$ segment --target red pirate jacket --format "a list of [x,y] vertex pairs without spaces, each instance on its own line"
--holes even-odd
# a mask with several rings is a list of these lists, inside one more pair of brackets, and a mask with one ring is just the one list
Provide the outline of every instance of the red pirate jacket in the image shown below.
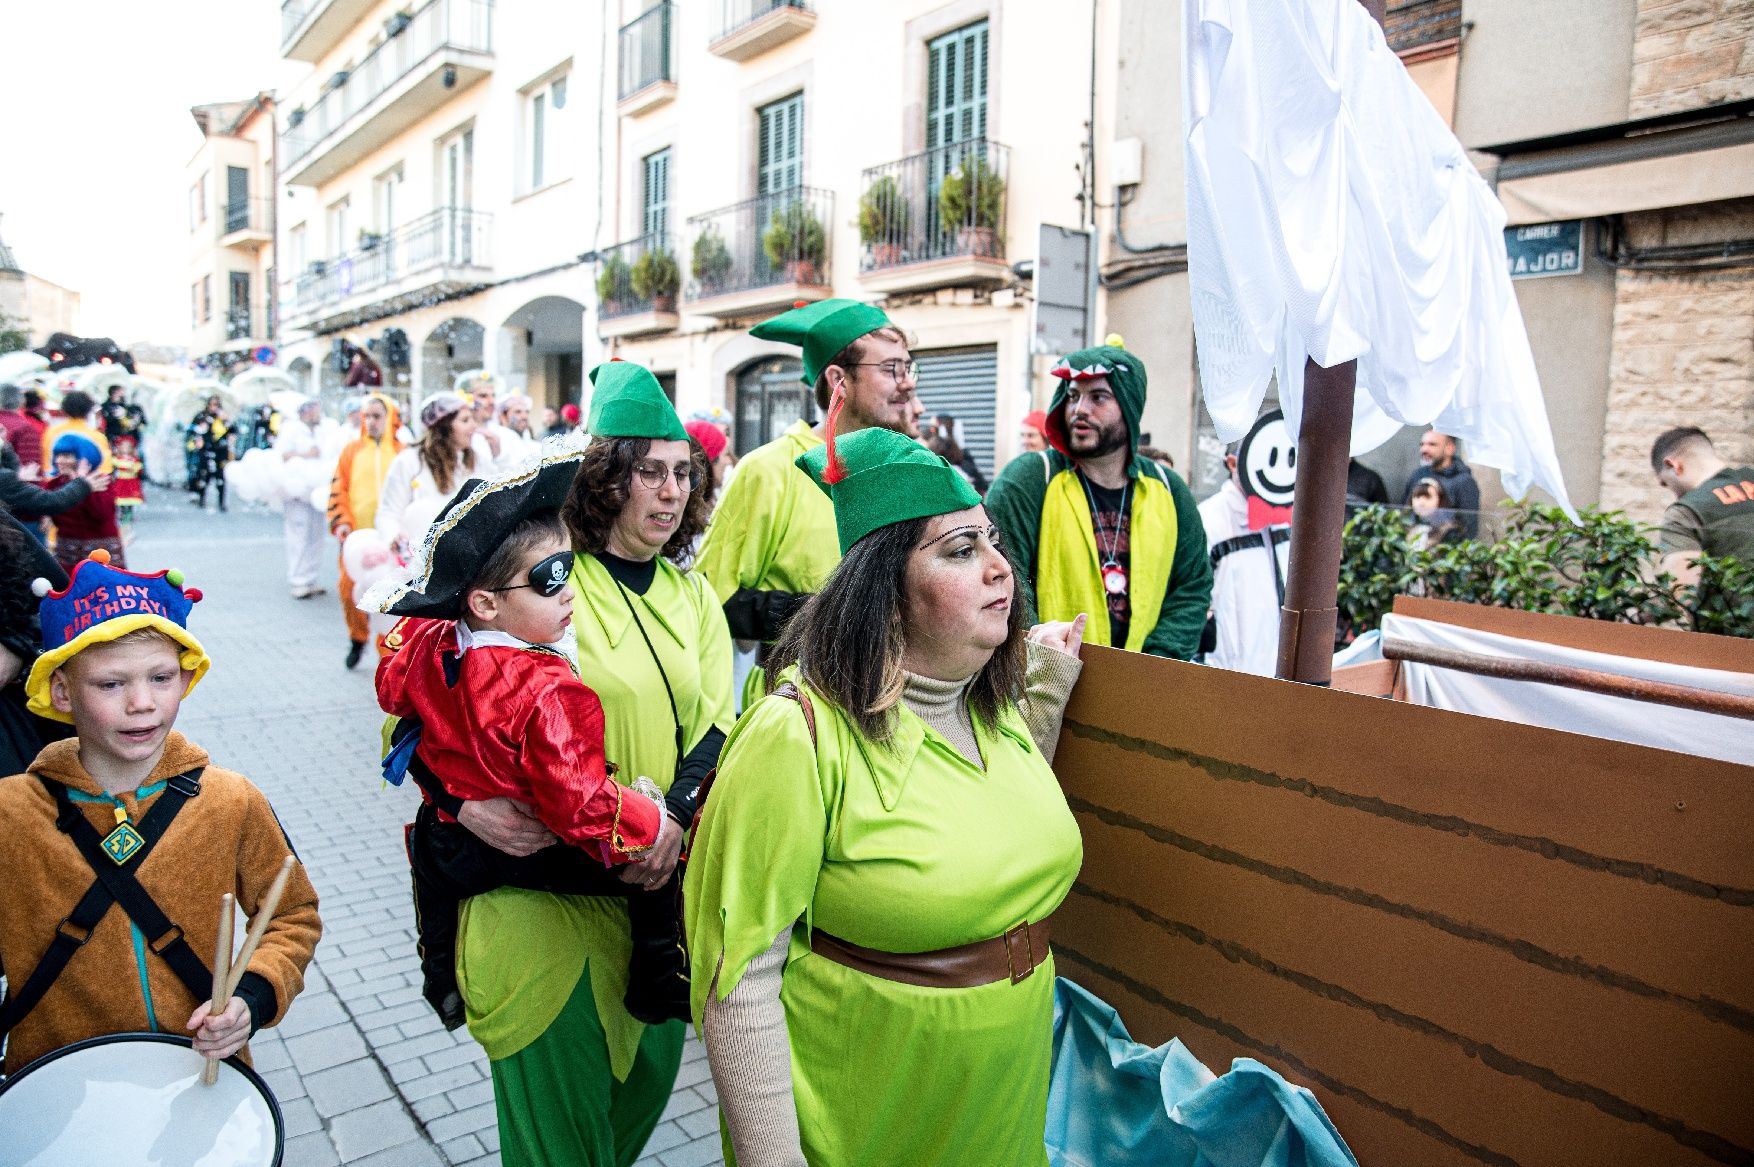
[[376,681],[380,706],[392,716],[420,718],[423,732],[416,753],[450,793],[469,802],[505,796],[530,804],[538,818],[564,842],[580,845],[614,863],[626,863],[655,844],[663,813],[655,802],[625,789],[608,772],[604,755],[604,719],[598,696],[574,675],[570,662],[553,651],[478,645],[459,655],[456,623],[446,620],[406,619],[384,639],[391,653],[380,661]]

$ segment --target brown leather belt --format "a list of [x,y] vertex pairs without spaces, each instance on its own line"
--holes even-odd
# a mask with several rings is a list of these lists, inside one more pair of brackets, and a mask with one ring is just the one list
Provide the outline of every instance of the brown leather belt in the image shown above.
[[946,949],[917,953],[893,953],[862,947],[816,929],[811,932],[811,952],[871,976],[927,988],[970,988],[1007,980],[1015,984],[1027,978],[1048,958],[1050,935],[1048,922],[1022,922],[996,937]]

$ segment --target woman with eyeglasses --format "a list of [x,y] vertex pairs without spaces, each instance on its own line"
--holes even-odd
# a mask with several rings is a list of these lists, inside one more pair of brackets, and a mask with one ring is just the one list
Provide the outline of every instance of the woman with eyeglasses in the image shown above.
[[740,1167],[974,1167],[1043,1164],[1055,974],[1046,924],[1069,890],[1081,864],[1080,833],[1049,764],[1062,708],[1077,674],[1081,622],[1040,627],[1026,637],[1014,574],[979,498],[963,474],[907,437],[867,428],[800,456],[797,464],[831,496],[842,562],[787,626],[773,654],[778,687],[744,713],[729,741],[692,841],[684,900],[695,1018],[700,1021],[730,1142]]
[[[572,547],[573,624],[580,677],[601,701],[606,755],[624,786],[649,778],[661,790],[667,813],[685,828],[693,821],[697,788],[714,765],[732,722],[731,644],[722,610],[709,588],[677,565],[706,521],[706,461],[648,369],[614,360],[591,371],[590,442],[561,513]],[[634,954],[626,900],[506,889],[472,899],[457,966],[473,1035],[488,1048],[502,1097],[528,1099],[528,1113],[501,1125],[501,1154],[507,1163],[629,1165],[637,1158],[665,1109],[680,1066],[687,1006],[687,977],[672,940],[666,954]],[[519,824],[511,804],[483,805],[469,828],[497,848],[515,853],[552,839],[533,819]],[[653,893],[678,897],[680,832],[665,831],[644,860],[627,868],[624,878]],[[625,1006],[629,963],[655,965],[668,954],[674,973],[667,983],[635,987],[650,1013],[673,1018],[658,1024],[643,1024]],[[480,819],[502,819],[488,830]]]

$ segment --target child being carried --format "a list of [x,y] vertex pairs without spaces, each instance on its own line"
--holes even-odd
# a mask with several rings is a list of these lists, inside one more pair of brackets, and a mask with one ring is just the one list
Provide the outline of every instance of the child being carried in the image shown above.
[[[577,455],[555,457],[501,481],[467,484],[439,517],[422,579],[375,585],[361,605],[405,617],[387,636],[376,680],[380,706],[399,721],[385,770],[397,781],[404,765],[422,788],[424,803],[407,831],[426,998],[451,1030],[466,1019],[455,972],[457,910],[462,900],[506,885],[565,894],[626,897],[634,943],[624,1004],[633,1016],[650,1024],[688,1016],[688,984],[678,925],[681,869],[653,891],[625,878],[668,832],[684,831],[649,778],[622,785],[604,754],[604,716],[597,696],[577,675],[570,625],[572,556],[557,515],[577,468]],[[523,858],[496,850],[457,821],[465,803],[504,797],[525,804],[559,841]]]

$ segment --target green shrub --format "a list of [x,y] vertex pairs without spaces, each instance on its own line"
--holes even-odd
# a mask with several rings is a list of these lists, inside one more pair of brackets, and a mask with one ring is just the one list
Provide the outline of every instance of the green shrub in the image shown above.
[[691,271],[694,278],[709,287],[721,284],[733,268],[733,258],[722,236],[709,228],[695,239],[691,253]]
[[599,300],[605,304],[625,299],[629,289],[630,269],[626,261],[617,254],[612,254],[601,263],[596,285]]
[[981,154],[971,152],[965,155],[960,165],[941,180],[939,191],[939,209],[941,225],[945,232],[952,233],[965,228],[997,228],[1002,217],[1006,183]]
[[906,238],[911,226],[912,209],[893,175],[884,175],[875,180],[860,198],[858,222],[862,244],[893,243]]
[[679,286],[680,274],[675,258],[666,250],[655,249],[642,252],[632,266],[629,278],[634,295],[642,301],[675,296]]
[[821,268],[826,254],[826,232],[822,224],[803,201],[792,201],[775,210],[763,235],[763,247],[771,266],[777,269],[796,262],[810,262]]

